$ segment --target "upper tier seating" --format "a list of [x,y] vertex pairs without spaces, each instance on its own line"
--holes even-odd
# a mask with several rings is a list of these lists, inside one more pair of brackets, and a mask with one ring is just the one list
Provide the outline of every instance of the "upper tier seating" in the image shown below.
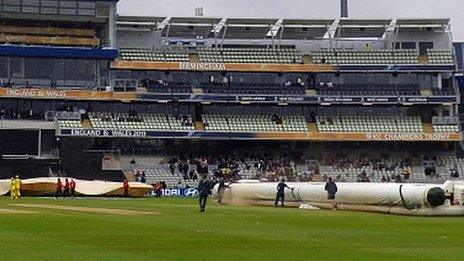
[[379,65],[402,64],[419,64],[418,57],[415,50],[344,50],[340,49],[335,50],[323,50],[315,51],[312,53],[313,63],[319,63],[338,64],[347,65]]
[[203,115],[202,117],[204,126],[206,131],[233,132],[306,132],[308,131],[306,119],[302,116],[286,116],[280,117],[268,115]]
[[96,35],[95,30],[89,29],[76,29],[68,28],[46,27],[32,27],[10,26],[0,26],[0,43],[22,44],[37,45],[50,45],[73,46],[85,46],[94,47],[100,45],[100,40]]
[[302,54],[298,50],[286,48],[278,49],[250,48],[209,48],[203,47],[198,49],[199,62],[227,63],[298,63],[302,63]]
[[282,84],[264,83],[243,83],[235,82],[230,86],[224,86],[220,83],[212,83],[206,82],[202,84],[202,88],[204,93],[213,93],[236,94],[270,94],[305,95],[305,88],[301,86],[294,85],[287,87],[280,85]]
[[155,52],[151,51],[150,48],[133,46],[134,47],[127,46],[119,48],[120,53],[120,57],[124,60],[133,61],[137,61],[160,62],[189,62],[189,57],[187,53],[177,53]]
[[316,121],[319,131],[324,132],[397,132],[423,132],[422,123],[420,117],[392,116],[384,116],[380,117],[368,116],[336,116],[332,117],[326,116],[317,116]]
[[448,65],[450,64],[454,64],[454,60],[452,52],[450,49],[427,49],[427,54],[429,61],[430,64],[439,64],[443,65],[444,64]]
[[415,84],[382,84],[334,84],[333,88],[322,87],[318,87],[318,93],[324,95],[420,95],[420,89],[419,85]]

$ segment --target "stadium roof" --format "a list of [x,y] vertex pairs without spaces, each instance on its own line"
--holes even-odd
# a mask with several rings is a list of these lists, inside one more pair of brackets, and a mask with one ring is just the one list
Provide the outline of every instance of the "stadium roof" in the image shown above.
[[450,19],[396,19],[396,24],[400,30],[404,31],[405,30],[414,31],[426,29],[444,29],[449,28],[450,24]]
[[392,20],[391,19],[387,20],[386,19],[382,20],[362,19],[363,20],[357,19],[340,19],[337,29],[336,34],[341,38],[359,38],[374,37],[378,38],[382,37]]
[[169,37],[205,37],[212,36],[222,37],[230,39],[235,38],[239,38],[262,39],[268,37],[273,37],[285,39],[311,39],[324,37],[331,27],[336,38],[381,38],[388,29],[398,28],[398,30],[421,31],[425,29],[444,30],[448,29],[450,24],[450,19],[351,19],[347,18],[335,19],[298,19],[276,18],[245,18],[223,17],[157,17],[135,16],[118,16],[118,27],[128,29],[131,27],[135,29],[140,27],[156,29],[166,33]]

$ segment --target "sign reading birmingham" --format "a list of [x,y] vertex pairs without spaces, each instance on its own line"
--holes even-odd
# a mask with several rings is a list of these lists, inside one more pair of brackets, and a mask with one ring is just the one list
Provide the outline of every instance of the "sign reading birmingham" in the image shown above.
[[183,62],[179,64],[179,69],[182,70],[205,71],[222,71],[226,69],[226,67],[224,63],[197,63]]

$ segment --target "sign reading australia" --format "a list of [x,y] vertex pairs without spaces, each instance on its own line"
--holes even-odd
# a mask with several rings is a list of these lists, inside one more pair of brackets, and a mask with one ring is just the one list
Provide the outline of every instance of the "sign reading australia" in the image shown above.
[[70,135],[74,136],[95,137],[147,137],[147,132],[145,131],[122,130],[105,130],[85,129],[71,129],[71,131]]

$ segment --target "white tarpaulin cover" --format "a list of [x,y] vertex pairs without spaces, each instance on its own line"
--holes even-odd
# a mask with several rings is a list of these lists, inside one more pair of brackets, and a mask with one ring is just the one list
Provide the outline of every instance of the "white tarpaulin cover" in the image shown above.
[[[123,182],[117,182],[103,181],[97,180],[91,181],[75,179],[76,185],[76,194],[90,196],[115,196],[123,194]],[[29,195],[33,196],[38,195],[50,195],[54,193],[57,180],[57,178],[47,177],[42,178],[23,179],[22,181],[21,191],[23,195]],[[139,182],[129,182],[129,195],[140,197],[145,195],[150,192],[153,188],[152,186]],[[10,189],[10,180],[0,180],[0,195],[5,195],[9,193]],[[60,178],[64,186],[65,178]]]
[[[408,208],[417,208],[427,206],[427,194],[430,189],[436,187],[441,187],[441,185],[431,184],[418,184],[380,183],[337,183],[338,189],[336,196],[336,202],[343,204],[374,205],[401,206],[405,206]],[[224,203],[233,203],[243,201],[252,201],[275,200],[277,189],[277,183],[239,183],[233,184],[224,192]],[[289,183],[287,185],[294,188],[294,191],[286,189],[285,196],[285,201],[328,203],[327,193],[324,189],[325,183]],[[217,195],[217,185],[214,191]],[[400,198],[402,193],[404,201]]]

